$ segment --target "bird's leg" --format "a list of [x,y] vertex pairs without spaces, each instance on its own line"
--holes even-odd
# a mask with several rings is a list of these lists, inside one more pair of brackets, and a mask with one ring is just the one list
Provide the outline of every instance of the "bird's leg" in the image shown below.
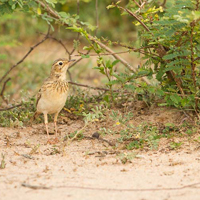
[[48,124],[48,118],[47,113],[44,113],[44,121],[46,129],[48,140],[49,143],[49,137]]
[[55,140],[58,140],[58,135],[57,122],[57,118],[59,113],[55,113],[54,118],[55,134]]

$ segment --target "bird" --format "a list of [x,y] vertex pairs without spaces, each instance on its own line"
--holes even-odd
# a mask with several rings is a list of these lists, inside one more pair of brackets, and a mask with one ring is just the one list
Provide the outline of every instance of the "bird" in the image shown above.
[[64,58],[61,58],[54,61],[52,66],[50,75],[49,76],[44,82],[37,95],[36,106],[36,111],[33,117],[34,120],[39,114],[43,114],[44,116],[44,122],[46,129],[48,139],[47,143],[51,143],[49,139],[48,120],[48,114],[54,114],[54,118],[55,136],[55,140],[58,141],[57,119],[60,112],[64,106],[69,92],[68,82],[66,78],[66,74],[67,70],[72,62],[76,61],[74,60],[68,60]]

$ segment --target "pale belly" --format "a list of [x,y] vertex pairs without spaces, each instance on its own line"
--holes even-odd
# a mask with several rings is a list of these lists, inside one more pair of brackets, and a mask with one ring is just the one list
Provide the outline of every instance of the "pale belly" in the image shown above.
[[43,93],[42,96],[38,102],[37,108],[37,112],[42,113],[51,114],[55,113],[60,112],[63,107],[64,107],[67,97],[67,91],[66,93],[62,93],[54,92],[51,91],[51,93]]

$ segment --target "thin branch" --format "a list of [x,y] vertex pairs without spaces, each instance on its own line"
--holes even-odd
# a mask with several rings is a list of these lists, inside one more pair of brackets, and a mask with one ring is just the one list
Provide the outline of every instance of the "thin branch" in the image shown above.
[[[81,1],[77,0],[77,15],[81,14],[80,13],[80,2]],[[71,59],[71,55],[73,54],[76,49],[74,46],[73,48],[69,55],[69,59]],[[80,37],[80,33],[77,34],[77,39],[75,40],[79,40]]]
[[98,0],[96,0],[95,4],[96,18],[96,27],[97,27],[95,31],[95,35],[97,35],[97,33],[99,26],[99,22],[98,9]]
[[79,52],[80,54],[71,55],[74,57],[78,57],[84,55],[85,56],[89,55],[90,56],[104,56],[118,54],[130,53],[130,50],[126,50],[126,51],[117,52],[113,53],[104,53],[94,54],[96,53],[90,54],[86,54]]
[[[84,87],[91,89],[98,90],[106,91],[110,91],[110,89],[99,87],[95,87],[83,84],[81,84],[69,81],[68,83],[74,85]],[[117,91],[116,89],[115,91]]]
[[2,97],[3,101],[5,101],[8,105],[8,101],[5,99],[4,94],[4,90],[5,92],[7,82],[11,80],[10,76],[8,79],[7,78],[3,85],[0,95]]
[[[157,57],[158,57],[157,54],[152,53],[148,54],[144,51],[141,51],[144,49],[153,48],[153,46],[148,46],[137,48],[136,48],[126,45],[118,43],[115,43],[118,45],[122,47],[128,48],[129,49],[135,52],[138,52],[142,54],[150,56],[154,59],[158,60]],[[154,56],[156,57],[153,57]]]
[[119,60],[121,60],[119,61],[125,65],[123,66],[126,66],[130,71],[135,72],[135,68],[134,70],[131,65],[126,61],[118,55],[114,54],[116,53],[104,44],[102,43],[98,40],[93,37],[94,36],[88,35],[88,37],[90,40],[95,42],[96,43],[108,52],[114,56],[112,57],[114,57]]
[[136,5],[141,9],[141,7],[139,3],[135,0],[133,0]]
[[47,33],[43,39],[39,42],[33,46],[29,48],[31,49],[26,53],[22,59],[15,64],[1,77],[0,82],[1,83],[10,72],[25,60],[28,55],[38,46],[48,39],[48,35],[49,35],[50,28],[49,28]]
[[23,106],[22,105],[22,103],[18,104],[7,108],[4,108],[0,109],[0,111],[5,111],[13,109],[17,107]]
[[137,15],[130,11],[129,9],[121,7],[122,6],[116,6],[119,8],[125,11],[135,18],[149,33],[150,31],[150,29],[139,19]]
[[165,7],[165,5],[167,1],[168,0],[164,0],[162,4],[159,6]]
[[77,0],[77,15],[79,15],[80,11],[80,0]]
[[194,10],[198,11],[199,9],[200,1],[198,0],[196,0],[196,9]]
[[68,50],[62,41],[56,38],[49,35],[48,38],[49,38],[61,44],[61,45],[65,50],[68,54],[70,54],[69,50]]

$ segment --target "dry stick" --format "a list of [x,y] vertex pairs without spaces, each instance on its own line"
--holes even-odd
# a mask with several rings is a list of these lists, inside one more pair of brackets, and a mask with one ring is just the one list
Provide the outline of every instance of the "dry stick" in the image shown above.
[[22,183],[21,186],[25,187],[36,190],[37,189],[51,189],[51,187],[42,186],[32,185],[26,183]]
[[48,39],[48,37],[50,29],[48,29],[48,31],[44,38],[39,42],[33,46],[29,48],[31,49],[26,53],[22,59],[15,64],[1,77],[0,82],[1,83],[10,72],[16,67],[23,62],[30,53],[38,46]]
[[191,189],[195,189],[199,188],[198,185],[200,185],[200,182],[198,182],[193,184],[182,186],[183,187],[178,187],[160,188],[133,188],[125,189],[127,188],[122,189],[101,187],[96,187],[84,186],[68,185],[54,186],[50,187],[42,186],[31,185],[26,183],[22,183],[21,186],[30,188],[31,189],[45,189],[62,188],[74,189],[91,190],[101,191],[118,192],[137,192],[160,191],[172,191],[176,190]]
[[23,106],[22,105],[22,103],[18,104],[7,108],[0,109],[0,111],[5,111],[13,109],[17,107]]
[[[96,90],[109,91],[110,91],[110,89],[98,87],[88,86],[90,85],[81,84],[69,81],[68,83],[70,84],[79,86],[88,88]],[[113,90],[116,92],[117,92],[117,90]]]
[[6,88],[6,85],[9,80],[11,80],[10,76],[8,79],[7,78],[3,85],[0,95],[2,97],[3,101],[7,103],[8,105],[8,101],[5,99],[4,95],[4,92]]

